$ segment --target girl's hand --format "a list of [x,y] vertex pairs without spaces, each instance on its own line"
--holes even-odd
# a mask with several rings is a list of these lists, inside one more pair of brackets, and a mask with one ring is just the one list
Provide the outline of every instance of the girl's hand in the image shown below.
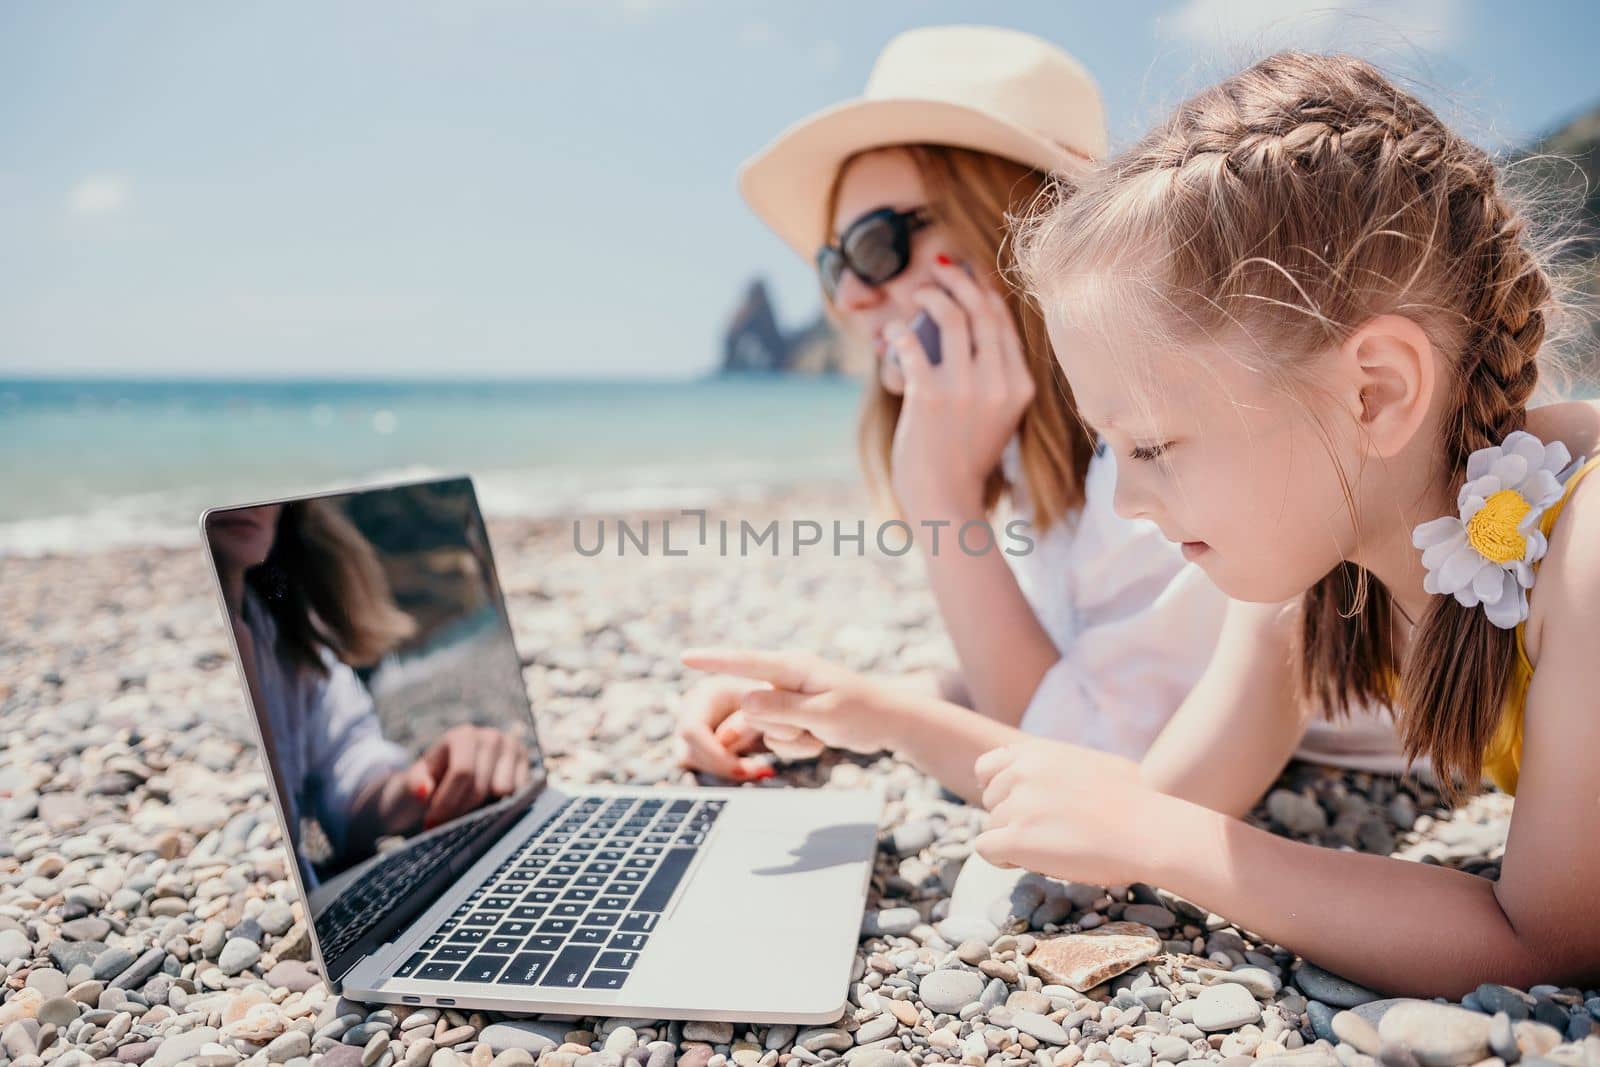
[[988,828],[973,842],[977,853],[1000,867],[1019,867],[1054,877],[1104,886],[1142,880],[1145,863],[1161,832],[1161,804],[1170,799],[1139,784],[1138,765],[1128,759],[1062,742],[1040,739],[1003,746],[982,754],[973,767],[989,818]]
[[949,516],[955,512],[981,518],[983,487],[1036,393],[1025,359],[1022,342],[1004,298],[996,289],[980,285],[961,267],[941,256],[935,270],[940,285],[920,288],[913,295],[941,330],[942,363],[932,366],[920,341],[907,327],[897,324],[884,331],[899,357],[907,385],[891,451],[892,487],[900,506],[914,519]]
[[678,765],[691,770],[710,773],[736,781],[758,780],[773,775],[772,767],[763,760],[748,757],[747,753],[761,750],[763,737],[759,730],[748,724],[740,709],[748,694],[765,686],[736,678],[721,677],[702,680],[686,694],[679,709],[677,733],[679,752]]
[[746,694],[741,705],[746,723],[762,732],[770,749],[815,756],[822,745],[870,754],[896,745],[896,702],[888,691],[849,669],[832,665],[811,654],[713,649],[688,650],[681,660],[690,667],[736,675],[769,684],[770,688],[753,687]]

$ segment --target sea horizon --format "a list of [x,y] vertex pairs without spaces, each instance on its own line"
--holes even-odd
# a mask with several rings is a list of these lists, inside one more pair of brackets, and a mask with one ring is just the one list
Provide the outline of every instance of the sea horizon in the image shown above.
[[862,382],[849,377],[715,373],[687,378],[417,378],[25,375],[0,376],[0,451],[7,455],[7,491],[0,495],[0,556],[72,553],[135,545],[194,544],[198,515],[208,507],[364,484],[465,473],[474,476],[487,515],[537,518],[706,505],[733,495],[791,484],[856,478],[854,426]]

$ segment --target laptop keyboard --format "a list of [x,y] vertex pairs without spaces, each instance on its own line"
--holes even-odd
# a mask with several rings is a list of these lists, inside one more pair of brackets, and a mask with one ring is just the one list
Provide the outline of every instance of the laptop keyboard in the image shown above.
[[342,892],[317,919],[318,929],[335,930],[333,937],[322,945],[325,960],[337,960],[377,924],[396,904],[399,896],[429,878],[450,861],[467,840],[486,828],[499,811],[488,808],[425,840],[387,855],[364,874],[356,885]]
[[568,799],[442,923],[396,971],[395,976],[429,980],[608,990],[621,989],[725,801],[592,796]]

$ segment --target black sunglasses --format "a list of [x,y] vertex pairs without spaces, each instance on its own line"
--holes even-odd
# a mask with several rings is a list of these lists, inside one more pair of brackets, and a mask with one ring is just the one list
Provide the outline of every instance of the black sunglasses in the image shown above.
[[863,283],[874,287],[884,284],[904,271],[911,260],[910,234],[932,222],[931,216],[922,207],[906,211],[885,207],[863,214],[846,228],[837,245],[824,244],[817,250],[815,260],[823,289],[829,300],[833,300],[845,269],[851,270]]

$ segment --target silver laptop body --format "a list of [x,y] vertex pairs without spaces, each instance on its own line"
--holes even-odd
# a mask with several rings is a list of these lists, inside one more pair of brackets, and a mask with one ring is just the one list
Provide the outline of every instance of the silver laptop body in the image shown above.
[[471,481],[462,477],[380,486],[207,510],[202,531],[306,915],[315,959],[334,988],[355,1000],[521,1012],[763,1022],[826,1023],[842,1013],[875,849],[882,794],[874,790],[564,787],[548,780],[485,528]]

